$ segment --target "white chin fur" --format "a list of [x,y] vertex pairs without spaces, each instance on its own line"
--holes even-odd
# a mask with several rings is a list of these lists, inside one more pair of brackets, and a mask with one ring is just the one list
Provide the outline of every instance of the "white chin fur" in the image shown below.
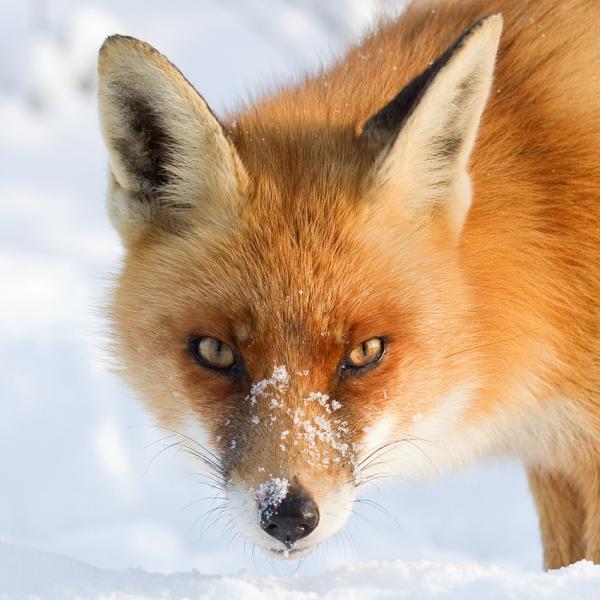
[[247,486],[229,483],[226,487],[227,502],[231,509],[235,525],[240,533],[249,541],[275,558],[293,560],[298,559],[310,553],[342,528],[351,514],[352,506],[355,496],[355,487],[348,485],[332,490],[326,498],[318,502],[320,517],[318,526],[311,534],[295,543],[290,549],[263,531],[259,523],[257,502],[255,493]]

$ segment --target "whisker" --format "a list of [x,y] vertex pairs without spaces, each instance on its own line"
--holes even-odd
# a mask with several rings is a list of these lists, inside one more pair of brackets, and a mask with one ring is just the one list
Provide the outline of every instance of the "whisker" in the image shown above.
[[396,519],[393,514],[377,501],[370,499],[366,499],[358,499],[354,500],[359,504],[362,504],[373,507],[379,511],[385,516],[391,520],[396,521]]
[[192,506],[200,502],[210,500],[224,500],[226,499],[222,496],[215,495],[213,496],[209,496],[197,499],[190,502],[180,509],[180,512],[183,512],[188,509]]
[[208,467],[214,470],[220,476],[224,477],[225,473],[223,468],[219,465],[215,463],[195,450],[190,448],[186,445],[181,442],[179,442],[181,450],[186,453],[198,459],[202,462]]
[[[381,460],[401,444],[406,443],[411,445],[417,449],[427,460],[435,471],[435,465],[429,456],[419,444],[421,442],[429,443],[440,446],[432,440],[417,438],[403,438],[385,443],[369,453],[368,458],[362,460],[357,470],[360,477],[356,479],[361,482],[367,479],[361,475],[376,466],[389,465],[390,463]],[[390,473],[390,477],[393,477],[393,473]],[[366,459],[368,462],[364,463]]]
[[145,447],[146,449],[157,444],[169,439],[173,438],[175,436],[172,434],[170,434],[148,443]]
[[291,576],[293,576],[297,574],[303,565],[305,558],[306,557],[300,557],[297,561],[296,567],[295,568],[290,575]]
[[201,537],[206,534],[206,530],[203,528],[206,526],[208,518],[216,514],[217,517],[223,514],[223,512],[227,509],[227,505],[224,501],[223,503],[217,506],[210,508],[197,518],[192,526],[192,530],[197,526],[200,521],[204,521],[201,527],[198,535]]
[[209,531],[221,521],[230,518],[230,514],[223,512],[219,512],[221,513],[214,514],[212,519],[208,522],[205,523],[205,527],[203,527],[199,534],[199,537],[203,537],[207,535]]
[[164,447],[157,452],[149,462],[145,468],[143,472],[143,476],[147,476],[146,475],[150,468],[157,458],[170,449],[180,444],[181,443],[177,441],[170,444]]
[[399,439],[401,440],[396,440],[385,443],[376,448],[367,455],[362,461],[358,463],[357,468],[360,469],[364,463],[376,454],[386,448],[395,444],[401,443],[405,439]]
[[231,535],[231,539],[227,542],[226,550],[229,550],[233,544],[238,538],[239,540],[239,535],[236,530],[235,528],[235,524],[232,523],[229,528],[228,532],[224,533],[224,537],[225,536]]
[[220,462],[220,458],[212,452],[212,451],[201,444],[193,438],[187,435],[172,429],[164,426],[159,426],[163,429],[188,440],[199,447],[202,451],[210,455],[218,465]]
[[520,333],[510,337],[497,340],[490,342],[479,344],[472,346],[466,348],[449,354],[442,357],[442,360],[445,360],[449,358],[469,352],[492,346],[517,340],[525,336],[530,335],[536,331]]
[[351,513],[353,517],[355,516],[360,518],[364,520],[365,522],[376,530],[379,531],[379,530],[372,521],[371,521],[365,516],[357,511],[353,509],[352,509]]
[[[224,486],[223,482],[217,480],[203,474],[195,473],[185,475],[188,477],[197,477],[201,478],[197,480],[197,483],[218,491],[224,491]],[[203,481],[202,479],[206,479],[208,481]]]

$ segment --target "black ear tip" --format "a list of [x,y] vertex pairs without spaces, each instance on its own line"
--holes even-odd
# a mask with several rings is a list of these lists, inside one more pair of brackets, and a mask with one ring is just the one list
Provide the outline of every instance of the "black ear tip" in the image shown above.
[[479,30],[484,28],[499,29],[501,30],[503,25],[503,20],[502,13],[497,12],[483,17],[474,23],[465,31],[461,37],[465,39],[469,37],[474,33]]
[[437,75],[450,61],[475,35],[483,35],[489,39],[499,38],[502,29],[503,21],[501,13],[495,13],[477,20],[468,27],[443,54],[410,82],[385,106],[368,120],[363,127],[360,138],[377,141],[385,140],[396,135],[405,122],[410,116],[429,86]]
[[503,16],[501,12],[496,12],[498,13],[493,13],[482,19],[482,21],[488,21],[493,22],[491,21],[501,24],[503,23]]
[[460,36],[447,52],[447,54],[453,54],[458,50],[464,47],[469,40],[475,35],[487,31],[492,34],[497,31],[498,37],[502,29],[503,21],[501,13],[495,13],[481,18],[470,25]]

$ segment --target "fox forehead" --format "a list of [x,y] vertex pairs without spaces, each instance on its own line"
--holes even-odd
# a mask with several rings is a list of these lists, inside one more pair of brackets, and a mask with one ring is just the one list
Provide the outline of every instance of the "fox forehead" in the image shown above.
[[256,197],[265,199],[270,203],[279,201],[293,210],[295,203],[305,208],[311,196],[324,211],[360,199],[365,185],[365,176],[369,171],[375,157],[374,149],[357,135],[360,126],[347,123],[334,126],[327,122],[307,123],[298,119],[296,107],[284,105],[289,109],[281,115],[282,107],[277,107],[278,114],[270,107],[259,106],[239,115],[225,127],[249,175]]
[[373,272],[370,259],[372,253],[358,237],[354,236],[352,224],[340,227],[302,215],[296,219],[277,214],[277,207],[263,211],[258,204],[250,202],[238,222],[226,231],[207,233],[205,229],[182,238],[169,238],[138,246],[128,257],[125,272],[121,280],[121,301],[136,302],[145,289],[145,312],[163,316],[164,320],[191,333],[202,333],[256,347],[266,337],[273,346],[276,338],[284,338],[288,344],[295,339],[300,344],[310,343],[313,352],[323,346],[341,346],[362,341],[362,336],[383,334],[382,304],[386,304],[388,317],[393,313],[389,291],[382,287],[382,277]]
[[[314,181],[301,195],[298,189],[288,192],[274,182],[250,175],[255,183],[227,225],[208,227],[204,221],[190,228],[184,236],[161,235],[144,239],[129,250],[116,301],[117,312],[133,317],[120,320],[132,339],[146,337],[149,330],[162,332],[171,339],[164,349],[183,343],[191,335],[210,335],[238,347],[259,379],[268,375],[275,364],[285,363],[292,369],[313,369],[317,362],[331,375],[346,350],[374,336],[387,336],[408,345],[414,336],[420,314],[427,313],[421,321],[428,324],[433,336],[432,318],[443,326],[445,309],[461,307],[461,286],[453,279],[456,268],[450,254],[440,250],[425,232],[416,232],[389,217],[383,201],[358,196],[358,190],[324,188],[322,181]],[[141,300],[144,306],[143,319],[137,312]]]

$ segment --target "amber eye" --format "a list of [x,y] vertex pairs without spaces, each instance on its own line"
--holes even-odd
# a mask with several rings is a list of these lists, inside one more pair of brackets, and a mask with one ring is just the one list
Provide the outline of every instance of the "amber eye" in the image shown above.
[[345,370],[350,372],[368,368],[376,365],[384,354],[385,346],[384,338],[375,337],[361,343],[352,349],[345,359],[342,366]]
[[205,367],[220,370],[224,370],[233,369],[236,365],[234,354],[231,347],[218,339],[212,337],[204,336],[202,337],[195,337],[190,339],[189,344],[190,349],[197,361]]

